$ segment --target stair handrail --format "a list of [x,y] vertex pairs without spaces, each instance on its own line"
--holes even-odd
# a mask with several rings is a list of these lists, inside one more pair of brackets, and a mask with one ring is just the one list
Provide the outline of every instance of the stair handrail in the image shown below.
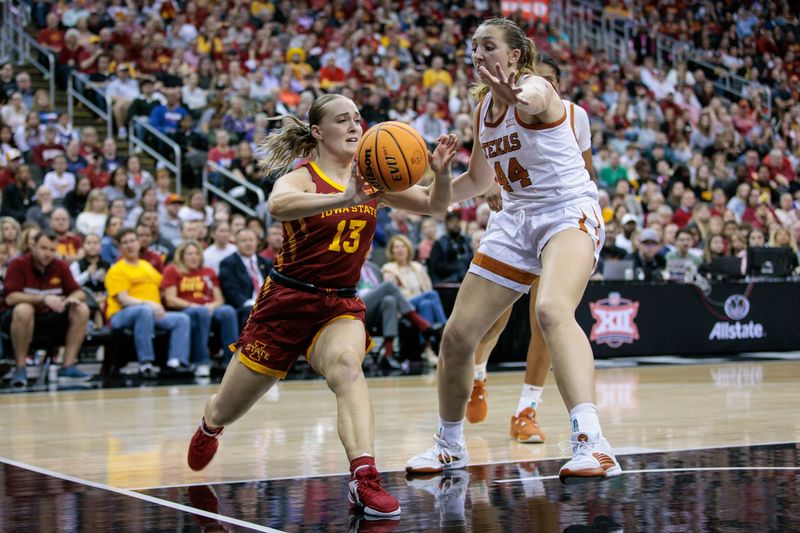
[[[553,20],[555,26],[573,38],[572,46],[579,44],[581,38],[592,37],[598,42],[594,43],[608,52],[611,59],[625,60],[626,51],[622,49],[620,39],[630,43],[638,31],[638,27],[634,21],[628,18],[612,16],[604,12],[603,5],[585,0],[555,0],[550,6],[556,15]],[[772,113],[772,91],[767,87],[737,75],[725,67],[708,63],[704,57],[704,51],[696,48],[692,42],[682,41],[661,33],[656,34],[656,64],[663,69],[665,58],[671,56],[696,64],[714,73],[717,79],[712,80],[716,88],[740,98],[761,92],[768,115]],[[615,58],[614,51],[622,52]],[[579,18],[578,24],[572,19]]]
[[[29,35],[25,30],[28,20],[28,13],[21,3],[17,4],[9,0],[2,0],[2,7],[3,19],[0,31],[0,57],[8,57],[16,60],[18,65],[29,63],[41,73],[49,85],[50,102],[55,104],[55,54],[50,50],[44,47]],[[47,66],[41,63],[39,54],[47,58]],[[35,50],[38,54],[31,51],[31,49]]]
[[[111,98],[108,94],[105,88],[93,86],[91,81],[87,75],[73,69],[69,74],[67,82],[67,97],[68,115],[71,123],[74,123],[74,99],[82,104],[106,123],[107,131],[106,137],[114,137],[113,124],[112,105]],[[80,82],[85,88],[90,88],[102,96],[105,101],[106,109],[102,109],[98,106],[81,91],[74,86],[76,80]]]
[[[132,119],[131,124],[128,130],[129,154],[134,154],[138,150],[145,152],[159,163],[172,172],[175,178],[175,185],[177,194],[181,194],[182,188],[182,152],[180,146],[172,139],[157,129],[150,123],[148,118],[143,116],[137,116]],[[175,157],[174,162],[149,144],[145,136],[147,134],[152,135],[167,146],[173,152]]]
[[[202,184],[204,193],[211,192],[250,216],[260,216],[260,211],[257,207],[265,205],[266,197],[264,190],[213,161],[207,161],[203,169],[203,177]],[[232,181],[248,190],[253,191],[258,198],[258,204],[255,209],[242,202],[228,192],[210,182],[208,178],[208,173],[209,169],[227,179]]]

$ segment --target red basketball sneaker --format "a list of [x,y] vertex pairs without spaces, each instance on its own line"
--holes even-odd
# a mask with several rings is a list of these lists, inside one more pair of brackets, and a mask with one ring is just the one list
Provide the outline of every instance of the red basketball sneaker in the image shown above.
[[386,518],[400,515],[401,509],[399,502],[395,497],[385,491],[381,485],[380,476],[374,464],[364,464],[354,469],[349,482],[349,500],[352,505],[362,508],[365,515]]
[[222,428],[219,428],[214,434],[204,429],[205,424],[203,420],[191,439],[188,454],[188,464],[191,469],[197,471],[204,469],[210,462],[213,458],[218,448],[218,436],[222,434]]

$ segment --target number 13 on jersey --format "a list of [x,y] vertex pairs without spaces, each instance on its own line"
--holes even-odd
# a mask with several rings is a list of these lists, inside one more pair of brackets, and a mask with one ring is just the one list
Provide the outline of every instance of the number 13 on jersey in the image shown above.
[[[339,252],[343,251],[347,253],[354,253],[358,250],[361,236],[360,233],[367,224],[365,220],[341,220],[337,227],[337,232],[329,248],[330,251]],[[345,238],[344,234],[347,229],[349,233]]]
[[516,158],[511,158],[508,163],[508,173],[504,172],[500,162],[495,162],[494,167],[497,182],[502,188],[508,192],[514,191],[510,184],[511,183],[520,181],[520,187],[524,188],[531,185],[531,180],[529,177],[529,172],[520,164]]

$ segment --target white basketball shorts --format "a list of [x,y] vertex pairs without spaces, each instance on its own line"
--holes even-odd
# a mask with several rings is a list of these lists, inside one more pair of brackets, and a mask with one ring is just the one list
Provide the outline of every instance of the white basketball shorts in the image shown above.
[[542,270],[541,255],[545,246],[554,235],[569,228],[576,228],[586,233],[594,244],[594,265],[596,266],[605,239],[604,226],[601,216],[601,209],[595,200],[586,200],[581,202],[560,206],[542,213],[535,214],[528,210],[518,210],[513,212],[501,211],[492,214],[486,231],[471,265],[469,271],[484,278],[516,291],[527,293],[536,276],[540,275]]

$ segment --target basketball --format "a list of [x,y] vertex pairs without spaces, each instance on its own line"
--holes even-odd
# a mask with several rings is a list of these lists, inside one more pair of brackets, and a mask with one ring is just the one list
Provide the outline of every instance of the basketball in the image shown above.
[[373,126],[362,136],[357,149],[357,161],[360,173],[368,183],[378,190],[389,192],[398,192],[410,188],[420,180],[428,166],[427,147],[421,135],[412,127],[404,123],[396,121],[387,121]]

